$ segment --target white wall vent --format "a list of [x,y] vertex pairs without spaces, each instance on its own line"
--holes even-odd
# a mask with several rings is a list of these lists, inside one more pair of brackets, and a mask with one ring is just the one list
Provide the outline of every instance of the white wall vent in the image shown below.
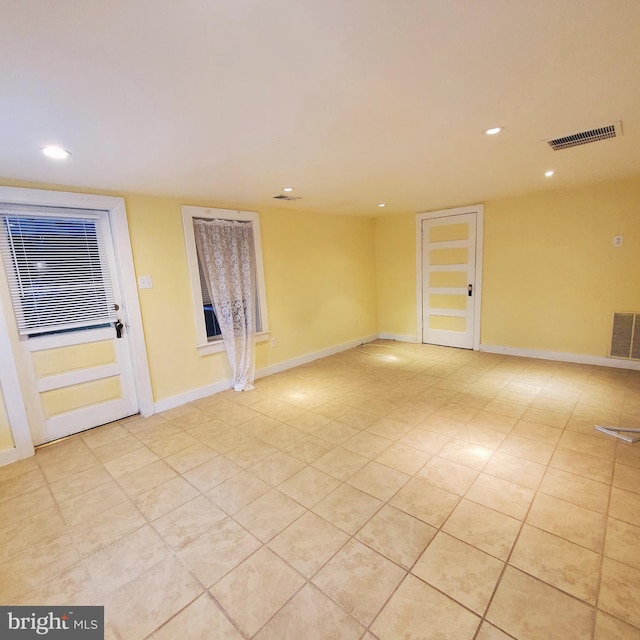
[[624,312],[615,312],[613,318],[613,324],[610,353],[610,357],[640,360],[640,313]]
[[622,135],[622,130],[621,121],[615,123],[589,130],[551,139],[545,140],[553,150],[559,150],[586,144],[610,138],[618,137]]

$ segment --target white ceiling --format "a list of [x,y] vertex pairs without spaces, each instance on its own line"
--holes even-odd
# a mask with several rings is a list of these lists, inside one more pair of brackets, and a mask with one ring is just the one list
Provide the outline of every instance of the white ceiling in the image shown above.
[[[635,0],[3,0],[0,9],[0,177],[98,189],[197,198],[258,210],[276,203],[271,198],[289,184],[303,200],[282,205],[300,210],[365,215],[422,211],[477,202],[516,193],[640,175],[640,2]],[[624,136],[554,153],[542,140],[616,122],[622,120]],[[39,152],[46,143],[56,143],[72,151],[71,159],[54,163]],[[500,136],[488,137],[482,132],[494,124],[506,127]],[[542,177],[546,169],[556,169],[552,179]]]

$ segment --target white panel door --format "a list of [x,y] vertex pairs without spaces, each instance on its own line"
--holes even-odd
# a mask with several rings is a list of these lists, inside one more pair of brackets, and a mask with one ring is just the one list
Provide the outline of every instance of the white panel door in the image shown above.
[[422,341],[426,343],[472,349],[474,345],[475,307],[474,299],[476,259],[476,231],[477,227],[476,212],[426,219],[422,221],[422,320],[423,332]]
[[[31,363],[43,421],[32,425],[33,444],[41,444],[137,413],[139,411],[129,338],[127,309],[122,294],[108,212],[20,207],[13,210],[0,211],[2,224],[4,268],[10,288],[19,290],[12,297],[16,319],[27,358]],[[24,316],[41,305],[46,296],[48,309],[41,312],[43,323],[53,325],[43,331],[25,326]],[[78,233],[74,221],[86,222],[99,241],[89,233],[84,244],[68,237]],[[91,296],[103,296],[103,289],[112,291],[101,304],[107,312],[90,312]],[[88,272],[95,277],[94,294],[88,293],[84,281]],[[31,221],[21,226],[22,219]],[[25,276],[31,280],[25,285]]]

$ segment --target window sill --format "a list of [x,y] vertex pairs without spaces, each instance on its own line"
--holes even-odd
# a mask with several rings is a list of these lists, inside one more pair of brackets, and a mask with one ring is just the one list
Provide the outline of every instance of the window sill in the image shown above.
[[[200,356],[221,352],[225,350],[224,341],[221,339],[197,346],[198,352]],[[268,340],[270,336],[270,331],[264,331],[256,334],[256,343],[264,342]]]

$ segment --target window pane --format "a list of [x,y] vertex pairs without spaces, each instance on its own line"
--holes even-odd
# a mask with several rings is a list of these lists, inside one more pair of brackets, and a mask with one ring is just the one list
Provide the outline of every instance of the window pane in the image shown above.
[[[203,269],[202,261],[198,253],[198,266],[201,292],[204,306],[213,304],[212,303],[209,293],[207,288],[206,281]],[[197,247],[196,250],[197,253]]]
[[212,305],[205,304],[203,307],[207,334],[207,338],[216,338],[221,336],[221,331],[215,312]]
[[[216,315],[215,309],[207,288],[204,272],[203,262],[196,246],[196,250],[198,265],[200,287],[203,303],[203,307],[207,336],[208,340],[221,338],[222,333]],[[255,314],[256,315],[255,324],[257,332],[261,330],[260,303],[260,294],[256,287],[256,291],[254,304]]]
[[203,308],[207,337],[209,339],[215,338],[216,339],[221,336],[221,331],[206,284],[202,263],[199,254],[198,256],[198,266],[201,292],[203,303]]
[[112,285],[104,261],[104,243],[98,220],[90,218],[3,214],[2,219],[2,234],[0,244],[9,280],[11,294],[20,334],[43,333],[104,324],[115,319]]
[[255,287],[255,299],[251,301],[255,312],[255,330],[260,333],[268,331],[268,315],[265,294],[259,216],[254,212],[225,210],[183,205],[181,208],[190,279],[193,307],[195,315],[197,344],[201,354],[214,352],[210,349],[213,343],[220,343],[222,338],[218,325],[224,310],[216,309],[207,289],[203,266],[196,238],[197,220],[218,220],[244,223],[253,230],[251,241],[253,252]]

